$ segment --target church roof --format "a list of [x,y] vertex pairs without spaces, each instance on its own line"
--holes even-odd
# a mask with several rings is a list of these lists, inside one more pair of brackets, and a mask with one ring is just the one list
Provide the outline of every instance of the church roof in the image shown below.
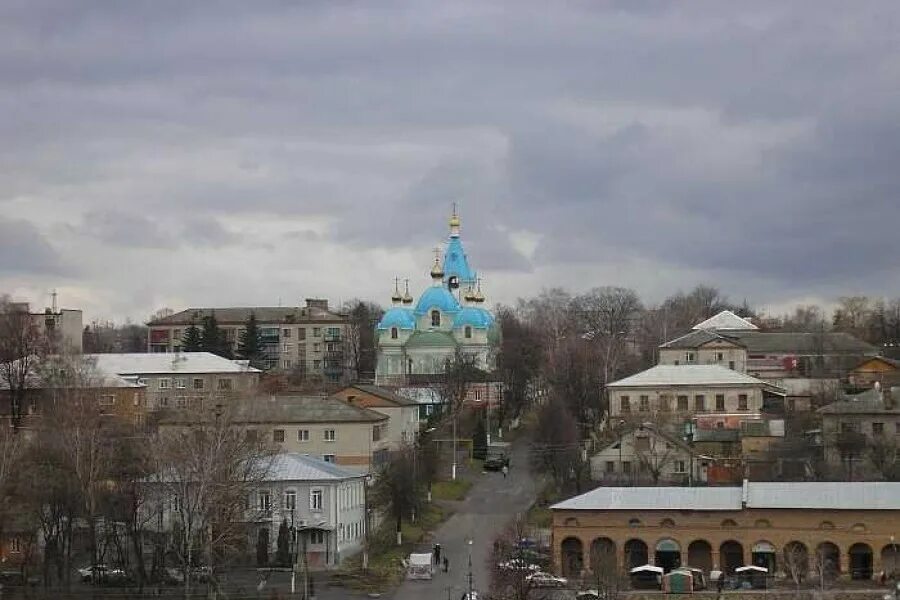
[[457,345],[456,341],[450,333],[435,331],[428,331],[424,332],[417,332],[411,335],[405,346],[407,348],[452,348]]
[[451,276],[456,276],[461,283],[474,285],[477,279],[475,271],[470,267],[460,239],[457,237],[451,237],[449,241],[445,252],[443,264],[444,278],[445,283]]
[[386,330],[395,327],[399,329],[411,330],[414,329],[416,324],[412,309],[400,307],[393,307],[386,311],[381,320],[377,325],[377,329],[382,330]]
[[460,307],[458,302],[451,292],[442,286],[433,286],[426,289],[420,297],[415,307],[414,312],[415,316],[421,316],[427,314],[431,309],[436,308],[441,311],[447,313],[459,313]]
[[755,330],[759,328],[749,321],[728,310],[724,310],[713,316],[695,325],[692,329],[697,330]]
[[454,329],[461,328],[465,326],[470,326],[479,329],[486,329],[490,328],[494,320],[490,312],[480,307],[467,306],[461,309],[454,319],[453,326]]

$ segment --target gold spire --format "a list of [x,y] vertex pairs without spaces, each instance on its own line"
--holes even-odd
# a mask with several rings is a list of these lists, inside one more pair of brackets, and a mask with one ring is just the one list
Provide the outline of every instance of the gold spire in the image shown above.
[[443,278],[444,274],[440,259],[440,248],[436,247],[434,250],[435,256],[433,265],[431,271],[431,275],[432,279],[436,280],[440,280]]
[[402,304],[409,305],[413,303],[413,298],[409,291],[409,280],[408,278],[404,280],[405,282],[405,292],[402,298]]
[[454,201],[453,206],[452,214],[449,221],[450,231],[451,236],[455,237],[459,236],[460,223],[460,219],[457,213],[457,206]]
[[473,300],[477,303],[482,303],[486,300],[481,290],[481,278],[477,278],[477,289],[473,295]]
[[394,291],[391,297],[392,304],[398,304],[401,302],[402,298],[400,294],[399,287],[399,278],[395,277],[394,281],[395,285]]
[[469,285],[465,292],[464,296],[463,296],[465,301],[470,302],[474,302],[475,300],[475,294],[474,290],[471,285]]

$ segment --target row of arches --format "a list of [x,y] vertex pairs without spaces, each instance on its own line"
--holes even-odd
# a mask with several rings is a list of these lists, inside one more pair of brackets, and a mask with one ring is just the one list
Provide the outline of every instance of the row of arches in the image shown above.
[[[584,569],[608,571],[615,570],[620,563],[626,570],[646,564],[653,564],[667,571],[680,566],[692,566],[708,572],[716,568],[730,574],[737,568],[745,565],[745,547],[738,540],[727,540],[715,548],[706,540],[700,539],[692,541],[685,547],[673,538],[661,538],[651,548],[644,540],[636,538],[627,540],[622,547],[621,563],[616,543],[611,538],[599,537],[592,542],[586,556],[580,538],[568,537],[562,541],[561,550],[563,576],[578,576]],[[820,542],[813,550],[801,541],[792,541],[779,550],[775,545],[765,540],[759,540],[750,547],[750,563],[755,566],[765,567],[772,573],[780,572],[805,579],[810,572],[833,578],[845,573],[853,579],[871,579],[874,574],[874,551],[867,543],[852,544],[844,557],[836,543],[828,541]],[[881,566],[887,574],[900,573],[900,556],[895,545],[889,544],[880,549]]]

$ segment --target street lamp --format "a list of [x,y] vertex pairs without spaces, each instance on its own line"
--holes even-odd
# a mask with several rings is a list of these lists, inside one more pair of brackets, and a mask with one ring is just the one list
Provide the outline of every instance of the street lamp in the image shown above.
[[467,543],[468,545],[468,573],[467,577],[468,581],[468,591],[467,600],[473,600],[473,584],[472,561],[472,550],[473,540],[469,539]]

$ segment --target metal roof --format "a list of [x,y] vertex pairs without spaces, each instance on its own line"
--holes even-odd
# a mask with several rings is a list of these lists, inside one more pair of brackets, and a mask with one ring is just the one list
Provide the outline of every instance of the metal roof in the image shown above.
[[900,510],[900,482],[750,482],[747,486],[747,508],[835,509],[840,510]]
[[124,375],[179,374],[234,373],[260,373],[258,369],[248,366],[245,362],[229,360],[208,352],[180,352],[178,353],[125,353],[91,354],[84,355],[86,359],[93,361],[98,372],[107,374]]
[[733,511],[741,508],[742,490],[738,487],[599,487],[591,491],[551,506],[555,510],[680,510],[684,509]]
[[266,481],[339,481],[361,477],[360,472],[349,470],[335,464],[310,455],[298,453],[283,453],[273,456],[271,466]]
[[[854,395],[848,395],[845,400],[837,401],[818,409],[819,414],[876,414],[881,413],[900,414],[900,387],[892,387],[889,392],[887,390],[881,391],[873,389]],[[890,393],[895,402],[893,408],[885,407],[883,393]]]
[[[237,401],[232,404],[233,411],[230,417],[235,424],[275,424],[340,423],[375,423],[387,420],[388,416],[369,409],[354,406],[337,398],[328,396],[272,396],[243,401]],[[195,422],[198,417],[195,413],[175,410],[165,415],[160,419],[161,423],[170,424],[187,424]]]
[[389,389],[371,384],[355,384],[343,389],[342,392],[348,389],[354,389],[387,401],[399,406],[414,406],[418,403]]
[[348,319],[343,315],[314,306],[302,307],[289,307],[234,307],[212,308],[190,308],[160,319],[150,321],[149,326],[166,326],[181,325],[188,326],[193,323],[200,327],[203,318],[214,314],[219,325],[244,325],[249,318],[251,313],[255,315],[258,325],[303,323],[322,322],[343,323]]
[[609,383],[608,388],[648,387],[671,386],[682,385],[687,386],[710,385],[754,385],[772,387],[764,381],[719,365],[659,365],[620,380]]
[[692,328],[695,330],[755,330],[759,328],[749,321],[728,310],[723,310],[717,314],[697,324]]

